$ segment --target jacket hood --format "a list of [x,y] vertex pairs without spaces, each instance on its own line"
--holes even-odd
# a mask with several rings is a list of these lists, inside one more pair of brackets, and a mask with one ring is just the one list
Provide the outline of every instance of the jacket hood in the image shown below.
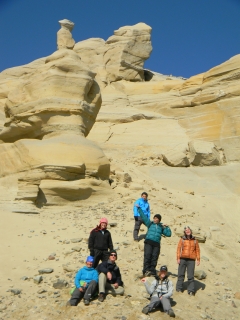
[[87,268],[89,267],[85,266],[82,268],[87,271],[91,271],[95,269],[93,267]]

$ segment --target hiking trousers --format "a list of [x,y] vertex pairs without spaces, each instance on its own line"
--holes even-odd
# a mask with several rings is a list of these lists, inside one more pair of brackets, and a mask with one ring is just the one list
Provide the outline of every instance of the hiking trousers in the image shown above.
[[109,258],[109,252],[106,250],[102,250],[94,249],[94,259],[93,268],[96,268],[98,265],[100,260],[103,261],[107,261]]
[[157,273],[156,272],[156,268],[160,251],[160,247],[156,246],[153,246],[147,243],[144,243],[144,255],[143,270],[143,274],[147,272],[145,271],[149,271],[153,274]]
[[122,286],[118,286],[118,288],[116,288],[111,284],[108,281],[107,283],[107,278],[106,274],[102,273],[100,273],[99,276],[99,293],[103,293],[112,294],[114,296],[119,295],[123,295],[124,291],[124,288]]
[[160,298],[156,296],[153,297],[152,296],[150,302],[148,306],[149,310],[150,313],[153,309],[158,308],[162,306],[164,312],[168,312],[171,308],[170,299],[163,296],[162,295],[162,299],[158,299]]
[[134,240],[138,240],[138,236],[140,228],[143,222],[144,221],[140,218],[142,217],[135,217],[134,215],[135,223],[133,232],[133,236]]
[[195,264],[195,260],[183,258],[181,258],[180,261],[180,263],[178,267],[178,278],[176,286],[176,291],[183,291],[183,284],[185,276],[186,268],[187,270],[188,286],[187,288],[188,292],[192,292],[195,293],[194,282],[194,276]]
[[85,301],[86,300],[90,300],[90,299],[96,292],[97,286],[97,282],[94,280],[92,280],[89,284],[86,290],[82,292],[77,287],[73,292],[70,301],[69,301],[71,306],[77,306],[79,302],[80,302],[83,297]]

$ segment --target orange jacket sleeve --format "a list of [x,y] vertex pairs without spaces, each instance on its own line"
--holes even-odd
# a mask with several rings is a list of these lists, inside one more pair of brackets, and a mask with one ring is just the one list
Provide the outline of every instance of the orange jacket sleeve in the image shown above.
[[177,260],[179,260],[181,255],[182,245],[182,239],[180,239],[177,247]]

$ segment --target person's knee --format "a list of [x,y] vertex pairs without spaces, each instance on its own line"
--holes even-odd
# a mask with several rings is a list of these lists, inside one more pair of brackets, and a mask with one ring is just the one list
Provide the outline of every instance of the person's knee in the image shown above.
[[124,288],[120,286],[116,289],[115,290],[116,295],[123,295],[124,293]]
[[99,279],[105,279],[106,277],[107,276],[103,273],[100,273],[99,275]]

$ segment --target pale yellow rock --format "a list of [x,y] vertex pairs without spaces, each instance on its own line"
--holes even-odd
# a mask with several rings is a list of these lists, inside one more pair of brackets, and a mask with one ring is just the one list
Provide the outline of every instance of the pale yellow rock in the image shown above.
[[201,141],[199,140],[194,140],[196,141],[191,141],[189,144],[190,153],[189,157],[192,164],[197,166],[202,165],[202,166],[217,165],[221,165],[221,160],[219,152],[216,147],[212,142]]
[[144,76],[143,65],[145,60],[148,59],[152,50],[151,39],[151,27],[143,23],[139,23],[132,26],[128,26],[122,27],[115,31],[113,36],[112,36],[106,41],[107,49],[104,55],[104,59],[109,82],[120,80],[122,79],[134,81],[144,81]]
[[57,46],[58,50],[63,49],[73,49],[75,42],[72,36],[71,32],[74,26],[74,23],[67,19],[64,19],[59,21],[61,28],[57,33]]
[[173,150],[172,151],[166,152],[163,156],[163,160],[167,165],[175,167],[186,167],[190,166],[190,163],[188,157],[184,153],[179,151],[177,152]]

